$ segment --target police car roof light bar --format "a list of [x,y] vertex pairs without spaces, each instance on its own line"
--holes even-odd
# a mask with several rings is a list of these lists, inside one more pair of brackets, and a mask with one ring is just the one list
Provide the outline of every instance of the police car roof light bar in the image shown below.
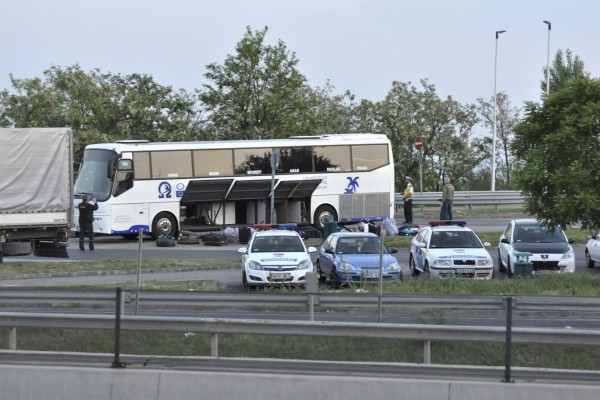
[[285,223],[283,224],[254,224],[253,227],[260,230],[275,229],[290,230],[294,230],[298,227],[296,223]]
[[464,227],[466,226],[467,222],[463,220],[432,220],[434,221],[429,221],[429,225],[433,227],[434,226],[445,226],[456,225]]

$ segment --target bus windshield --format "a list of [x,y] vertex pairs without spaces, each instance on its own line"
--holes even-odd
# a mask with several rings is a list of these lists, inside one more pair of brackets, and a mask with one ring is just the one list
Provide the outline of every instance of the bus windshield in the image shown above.
[[111,191],[111,182],[107,176],[108,166],[116,155],[115,152],[108,150],[91,149],[85,150],[83,160],[76,180],[74,189],[75,197],[79,198],[86,194],[91,194],[100,201],[105,201],[110,197]]

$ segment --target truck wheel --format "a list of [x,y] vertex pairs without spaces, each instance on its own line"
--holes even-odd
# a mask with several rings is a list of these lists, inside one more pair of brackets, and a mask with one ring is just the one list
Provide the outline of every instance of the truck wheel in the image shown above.
[[152,226],[152,230],[151,235],[154,240],[160,236],[171,236],[175,238],[177,237],[177,233],[178,228],[175,219],[168,213],[159,213],[154,219]]
[[325,222],[329,221],[334,222],[332,221],[337,221],[337,214],[333,207],[326,205],[322,205],[317,208],[314,215],[314,223],[316,229],[323,230]]
[[25,242],[8,242],[2,243],[2,252],[4,256],[10,256],[27,255],[31,254],[32,250],[32,243],[29,241]]

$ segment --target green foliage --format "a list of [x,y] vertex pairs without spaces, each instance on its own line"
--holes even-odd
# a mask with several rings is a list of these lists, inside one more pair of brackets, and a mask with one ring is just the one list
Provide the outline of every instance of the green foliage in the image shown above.
[[20,80],[10,77],[15,94],[6,90],[0,93],[0,120],[5,126],[24,127],[71,127],[74,131],[75,150],[80,151],[89,143],[109,142],[122,139],[144,139],[155,141],[192,140],[200,134],[197,121],[196,99],[184,91],[175,92],[172,88],[159,85],[149,75],[135,74],[124,76],[119,74],[103,73],[97,69],[86,72],[77,65],[64,68],[53,66],[44,72],[44,79],[37,78]]
[[[566,87],[570,81],[574,80],[581,77],[589,77],[589,73],[584,70],[584,63],[577,55],[573,58],[571,50],[567,49],[564,54],[561,48],[556,53],[555,57],[550,68],[550,77],[549,88],[550,93],[554,93]],[[546,94],[547,84],[547,80],[546,76],[547,66],[543,68],[544,78],[540,84],[543,93]]]
[[600,179],[595,168],[600,162],[600,80],[585,77],[570,81],[566,87],[550,95],[541,106],[531,103],[527,105],[527,117],[515,130],[516,134],[512,146],[515,155],[519,161],[517,176],[518,186],[523,192],[526,200],[526,211],[552,226],[558,225],[565,226],[580,222],[584,229],[600,226],[600,194],[598,190]]
[[[497,189],[501,189],[508,190],[512,189],[511,180],[513,167],[515,160],[510,150],[510,146],[514,136],[514,129],[521,119],[520,113],[520,109],[511,106],[510,102],[506,93],[501,92],[496,94],[496,112],[494,116],[494,99],[487,101],[482,98],[478,98],[478,104],[477,109],[482,121],[483,125],[492,132],[494,127],[494,118],[496,118],[496,160],[497,166],[496,175]],[[485,136],[474,140],[474,146],[477,150],[476,154],[480,156],[479,161],[488,166],[485,170],[491,170],[491,166],[493,149],[493,135]],[[489,188],[488,184],[485,189]]]
[[409,83],[393,82],[392,87],[383,101],[375,103],[364,101],[355,107],[356,123],[362,130],[385,133],[391,140],[396,160],[397,190],[401,190],[404,183],[402,176],[418,176],[419,158],[414,146],[415,139],[418,135],[423,138],[423,172],[425,190],[439,190],[440,172],[450,175],[460,189],[460,179],[469,176],[477,161],[469,146],[468,140],[477,119],[474,107],[469,105],[464,106],[449,97],[444,100],[439,98],[433,85],[426,80],[421,80],[422,91]]
[[249,139],[285,137],[295,134],[306,134],[301,123],[307,110],[303,97],[306,79],[297,68],[298,61],[281,40],[275,45],[265,45],[265,37],[268,31],[267,26],[261,31],[253,31],[248,26],[245,33],[236,47],[236,54],[227,56],[223,64],[213,63],[207,66],[205,77],[215,83],[203,85],[205,90],[199,95],[209,113],[208,120],[211,136],[216,139]]

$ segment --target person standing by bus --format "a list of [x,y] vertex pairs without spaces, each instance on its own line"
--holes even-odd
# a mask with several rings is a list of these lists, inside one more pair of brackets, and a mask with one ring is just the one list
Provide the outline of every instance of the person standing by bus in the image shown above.
[[406,179],[406,187],[403,194],[404,202],[404,212],[405,224],[413,224],[413,216],[412,205],[414,197],[414,189],[412,183],[412,179],[407,176]]
[[82,202],[78,205],[80,234],[79,243],[80,251],[85,253],[85,244],[84,242],[86,234],[89,239],[89,251],[94,253],[94,238],[93,223],[94,219],[93,215],[94,211],[98,209],[97,199],[87,194],[83,196]]
[[454,187],[451,183],[451,179],[449,177],[445,177],[444,180],[444,186],[443,186],[441,211],[440,220],[452,220],[453,216],[452,215],[452,209],[454,193]]

